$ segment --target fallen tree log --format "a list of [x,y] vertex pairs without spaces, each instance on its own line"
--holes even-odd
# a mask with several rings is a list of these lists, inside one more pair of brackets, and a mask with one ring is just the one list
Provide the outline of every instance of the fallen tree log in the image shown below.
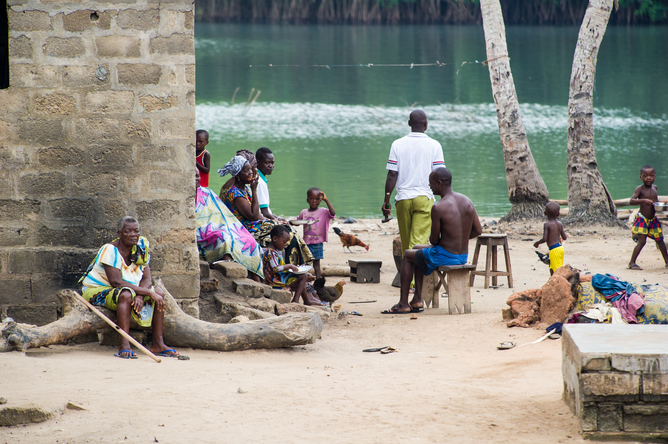
[[[323,265],[321,268],[321,276],[327,277],[336,276],[350,276],[350,267],[346,266],[340,266],[338,265],[330,266]],[[308,272],[314,275],[316,275],[313,266]]]
[[[291,313],[283,316],[237,324],[217,324],[198,320],[184,313],[158,278],[155,284],[165,290],[165,310],[164,337],[167,344],[174,346],[223,351],[288,347],[314,343],[319,337],[323,327],[320,317],[315,313]],[[41,327],[13,322],[0,323],[0,352],[20,351],[63,342],[73,337],[93,332],[106,327],[106,323],[77,299],[73,290],[62,290],[57,295],[63,305],[63,317],[54,322]],[[116,319],[115,313],[100,306],[100,311],[112,319]]]
[[158,278],[156,285],[161,287],[165,292],[165,308],[164,341],[171,346],[223,351],[278,348],[302,345],[313,343],[319,338],[323,328],[323,323],[317,313],[291,313],[286,315],[243,323],[227,324],[210,323],[196,319],[184,313]]
[[[630,203],[630,198],[623,199],[619,199],[613,200],[613,202],[617,208],[622,207],[628,206],[632,206]],[[568,206],[568,200],[553,199],[553,201],[562,206]],[[668,202],[668,196],[658,196],[658,202]]]
[[[107,325],[103,320],[75,298],[73,290],[62,290],[57,295],[63,305],[63,317],[49,324],[39,327],[34,325],[12,322],[0,324],[0,352],[6,352],[16,350],[22,351],[31,348],[36,348],[62,342],[77,336],[93,332]],[[100,311],[109,317],[115,319],[115,313],[100,306]]]

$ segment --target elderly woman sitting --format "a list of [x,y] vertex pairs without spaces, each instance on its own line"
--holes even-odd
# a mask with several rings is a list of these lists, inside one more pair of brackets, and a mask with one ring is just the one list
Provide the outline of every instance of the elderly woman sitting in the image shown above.
[[[232,175],[235,180],[227,182],[229,188],[221,190],[221,199],[235,216],[240,221],[259,243],[264,249],[271,241],[270,233],[274,226],[281,224],[280,220],[267,219],[262,214],[259,208],[259,202],[256,196],[259,177],[256,170],[257,162],[254,155],[247,150],[243,150],[222,168],[217,171],[223,177],[228,174]],[[285,249],[285,262],[295,265],[311,264],[314,258],[302,238],[293,230],[291,226],[286,224],[285,226],[290,234],[290,240],[288,245]]]
[[246,267],[252,278],[258,281],[264,281],[261,249],[255,239],[230,211],[227,207],[213,191],[208,188],[200,186],[200,173],[196,169],[196,180],[197,190],[195,211],[196,215],[196,237],[198,248],[202,257],[210,263],[220,260],[232,260]]
[[[153,286],[149,264],[150,258],[148,240],[140,235],[140,227],[137,220],[126,215],[118,223],[118,238],[102,246],[82,280],[83,297],[95,305],[103,306],[117,312],[117,323],[122,330],[128,333],[131,325],[137,325],[141,327],[152,327],[152,344],[150,351],[159,356],[176,357],[180,354],[165,344],[163,338],[164,310],[164,294],[162,290]],[[129,341],[122,335],[119,351],[115,356],[125,359],[136,359],[137,355],[132,351]]]

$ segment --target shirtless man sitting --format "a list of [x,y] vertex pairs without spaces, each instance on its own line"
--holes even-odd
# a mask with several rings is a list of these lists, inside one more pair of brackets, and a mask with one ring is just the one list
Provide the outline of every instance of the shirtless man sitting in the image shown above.
[[[466,264],[468,257],[468,248],[469,240],[479,236],[483,231],[476,211],[470,199],[463,195],[455,192],[451,189],[452,175],[446,168],[438,168],[429,175],[429,185],[435,195],[441,196],[440,200],[434,205],[431,211],[431,232],[429,240],[432,245],[418,245],[405,252],[401,270],[401,283],[400,302],[389,309],[382,311],[383,314],[400,314],[422,312],[424,308],[422,294],[423,275],[429,275],[440,266]],[[415,278],[415,292],[412,301],[408,303],[409,288],[414,274]]]

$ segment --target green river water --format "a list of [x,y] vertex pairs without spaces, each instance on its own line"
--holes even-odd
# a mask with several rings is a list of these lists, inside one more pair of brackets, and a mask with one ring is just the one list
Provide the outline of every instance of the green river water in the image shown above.
[[[424,109],[430,119],[427,134],[442,143],[446,165],[453,173],[453,188],[471,198],[481,216],[502,216],[509,208],[502,153],[488,70],[480,62],[486,59],[482,26],[270,26],[197,23],[196,28],[197,86],[197,127],[209,130],[212,161],[210,188],[218,191],[225,180],[215,173],[238,149],[268,146],[276,156],[276,168],[268,180],[274,213],[293,216],[306,207],[306,190],[315,185],[327,193],[339,216],[380,217],[386,172],[385,168],[391,142],[408,133],[407,118],[412,106]],[[614,199],[628,197],[639,183],[639,168],[647,163],[656,166],[659,194],[668,194],[668,132],[668,27],[623,28],[608,29],[598,56],[595,91],[595,141],[599,168]],[[566,115],[571,64],[578,32],[578,27],[511,27],[506,30],[513,75],[530,146],[552,199],[566,199]],[[252,88],[262,93],[250,108],[247,101]],[[409,66],[439,61],[443,66]],[[392,63],[406,66],[382,67]]]

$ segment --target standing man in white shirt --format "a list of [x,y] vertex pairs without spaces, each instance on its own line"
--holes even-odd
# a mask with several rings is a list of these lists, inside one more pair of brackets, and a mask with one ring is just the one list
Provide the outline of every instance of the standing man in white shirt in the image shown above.
[[424,134],[428,126],[427,115],[421,110],[414,110],[410,115],[408,123],[412,130],[410,134],[393,142],[391,148],[387,166],[388,171],[386,180],[384,202],[382,210],[384,216],[389,216],[391,212],[390,197],[396,186],[396,213],[402,245],[402,253],[416,245],[428,244],[431,227],[431,209],[433,205],[434,197],[429,185],[429,176],[432,171],[441,167],[445,167],[442,148],[439,142]]

